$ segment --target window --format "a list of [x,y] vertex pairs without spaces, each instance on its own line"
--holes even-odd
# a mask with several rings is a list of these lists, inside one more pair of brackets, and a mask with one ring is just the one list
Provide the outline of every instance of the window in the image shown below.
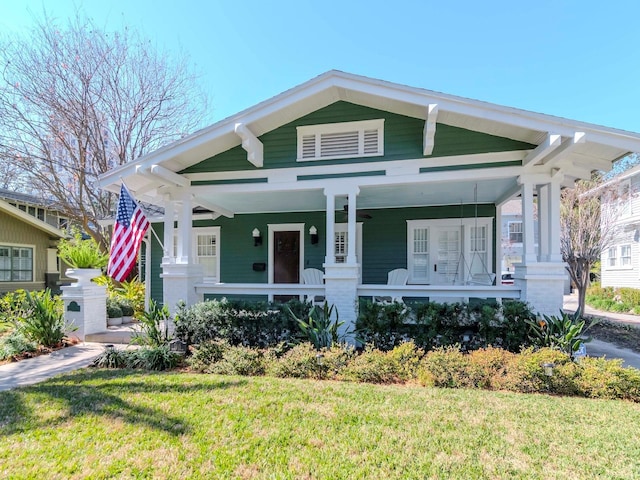
[[417,283],[426,283],[429,279],[429,228],[415,228],[413,231],[413,237],[410,246],[410,254],[413,266],[412,271],[412,278]]
[[[195,262],[203,266],[203,280],[206,282],[219,282],[220,248],[220,227],[198,227],[193,229],[193,235],[192,254],[195,259]],[[173,245],[173,256],[178,257],[178,237],[177,230],[174,234]]]
[[26,247],[4,246],[0,246],[0,281],[5,282],[33,282],[33,248]]
[[195,247],[195,256],[199,264],[203,266],[205,281],[217,281],[219,277],[219,227],[214,227],[205,229],[197,229],[194,235]]
[[508,226],[509,230],[509,243],[523,243],[523,237],[522,222],[509,222]]
[[347,252],[348,240],[348,233],[345,231],[335,231],[335,259],[336,263],[346,263]]
[[611,267],[615,267],[617,264],[617,247],[610,247],[608,251],[608,266]]
[[631,265],[631,245],[624,245],[620,247],[620,254],[621,266],[626,267],[630,267]]
[[305,126],[297,127],[298,145],[297,161],[306,161],[345,158],[351,158],[375,156],[380,156],[384,154],[384,119]]

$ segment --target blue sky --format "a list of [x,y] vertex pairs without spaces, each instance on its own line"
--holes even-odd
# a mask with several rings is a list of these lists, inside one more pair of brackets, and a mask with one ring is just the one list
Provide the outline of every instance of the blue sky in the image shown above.
[[56,0],[52,1],[0,0],[0,32],[27,33],[35,16],[40,16],[44,5],[50,15],[63,20],[72,15],[76,4],[99,25],[118,30],[125,24],[135,27],[162,49],[186,52],[202,73],[201,85],[212,97],[211,121],[218,120],[266,99],[332,68],[418,87],[632,131],[640,132],[640,35],[637,31],[640,8],[639,1],[489,1],[342,1],[166,0]]

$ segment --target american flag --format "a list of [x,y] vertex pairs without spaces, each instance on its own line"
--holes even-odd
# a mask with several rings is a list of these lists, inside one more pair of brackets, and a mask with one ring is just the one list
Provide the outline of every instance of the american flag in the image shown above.
[[116,219],[111,241],[110,254],[107,272],[109,276],[118,281],[125,281],[135,265],[139,248],[143,238],[150,225],[148,220],[141,208],[133,198],[124,184],[122,184],[118,206]]

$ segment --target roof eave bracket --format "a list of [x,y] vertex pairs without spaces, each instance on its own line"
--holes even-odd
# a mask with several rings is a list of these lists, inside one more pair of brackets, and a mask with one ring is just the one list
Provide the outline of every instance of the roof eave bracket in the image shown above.
[[263,144],[244,123],[236,123],[234,129],[235,133],[242,139],[242,148],[247,151],[247,160],[256,167],[263,167]]
[[431,155],[433,151],[436,128],[436,124],[438,112],[438,104],[429,104],[427,107],[427,117],[425,123],[423,134],[423,154],[427,156]]

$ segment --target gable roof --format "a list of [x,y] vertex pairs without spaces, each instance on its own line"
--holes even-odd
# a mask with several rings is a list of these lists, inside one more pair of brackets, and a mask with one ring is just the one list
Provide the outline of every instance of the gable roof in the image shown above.
[[570,153],[571,161],[584,167],[584,171],[610,169],[612,162],[630,153],[640,150],[640,134],[484,102],[332,70],[295,87],[144,156],[133,162],[120,166],[100,176],[99,185],[111,191],[118,192],[121,181],[125,178],[130,190],[148,190],[151,179],[137,174],[156,165],[173,172],[178,172],[200,161],[239,145],[241,141],[235,130],[236,123],[243,123],[257,137],[314,111],[341,100],[420,119],[427,119],[429,106],[435,104],[439,107],[436,122],[539,145],[552,134],[572,139],[578,131],[584,139]]
[[11,205],[5,201],[0,199],[0,211],[4,212],[38,229],[47,233],[51,236],[57,238],[63,238],[67,235],[63,231],[58,229],[39,219]]

